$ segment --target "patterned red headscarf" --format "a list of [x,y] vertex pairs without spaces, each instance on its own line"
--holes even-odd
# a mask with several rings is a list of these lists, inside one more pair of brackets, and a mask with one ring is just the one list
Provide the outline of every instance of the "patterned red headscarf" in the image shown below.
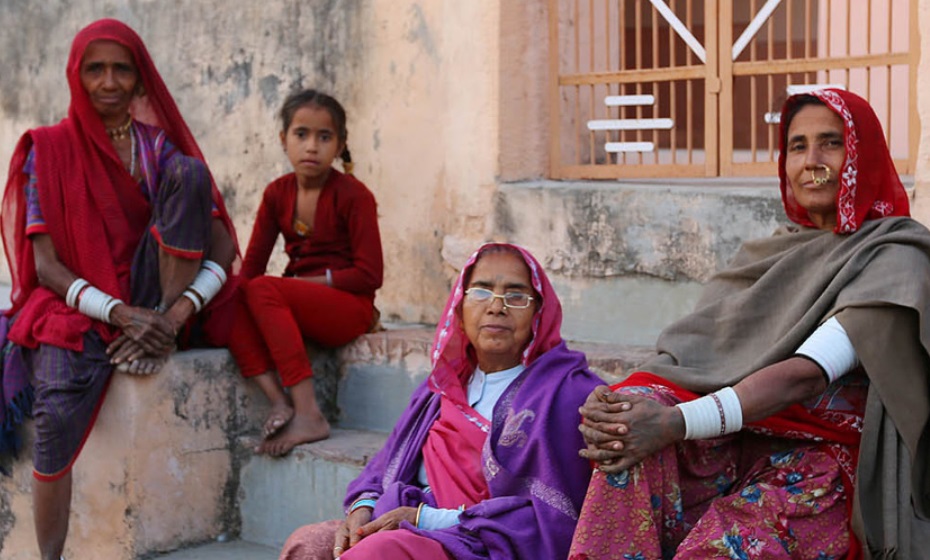
[[[79,32],[73,41],[66,72],[71,95],[68,116],[57,125],[30,130],[20,139],[12,159],[0,217],[4,246],[11,270],[13,285],[11,314],[19,312],[20,317],[9,334],[10,340],[31,347],[41,342],[75,350],[82,350],[83,333],[93,327],[108,341],[116,335],[116,329],[90,319],[65,305],[59,296],[38,285],[31,241],[25,234],[25,204],[24,185],[29,180],[22,170],[30,150],[35,149],[41,208],[59,258],[72,271],[107,293],[129,302],[129,271],[135,250],[149,222],[151,208],[134,179],[123,166],[81,81],[80,70],[85,50],[92,41],[107,40],[119,43],[132,53],[144,90],[132,103],[129,111],[136,120],[162,128],[182,153],[203,160],[202,154],[138,35],[126,25],[116,20],[104,19],[93,23]],[[235,232],[219,191],[213,186],[213,197],[222,219],[235,241]],[[222,292],[213,303],[226,299]]]
[[[844,136],[846,153],[845,160],[839,174],[839,187],[837,197],[837,222],[834,232],[838,234],[853,234],[864,221],[891,216],[909,216],[909,202],[888,149],[881,125],[869,103],[854,93],[837,89],[821,89],[808,94],[817,98],[842,119],[845,130]],[[786,213],[791,221],[807,227],[815,227],[807,212],[794,198],[785,170],[787,126],[788,116],[799,101],[801,94],[789,98],[782,109],[780,131],[779,175],[782,198]]]
[[522,364],[526,366],[561,342],[560,332],[562,316],[561,304],[542,267],[530,253],[519,246],[500,243],[488,243],[479,248],[468,260],[457,278],[443,312],[440,324],[437,328],[432,347],[430,385],[432,390],[459,404],[467,406],[467,400],[463,386],[478,364],[476,358],[462,326],[458,313],[466,288],[463,284],[483,252],[492,247],[506,247],[518,251],[529,269],[533,289],[543,300],[532,320],[532,337],[522,354]]

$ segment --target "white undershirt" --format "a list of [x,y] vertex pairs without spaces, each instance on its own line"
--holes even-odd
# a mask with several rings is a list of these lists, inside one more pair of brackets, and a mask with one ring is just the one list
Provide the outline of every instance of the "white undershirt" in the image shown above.
[[[467,392],[468,404],[485,418],[493,423],[493,411],[497,402],[512,382],[525,370],[522,364],[512,368],[487,375],[477,367],[468,383]],[[419,522],[419,528],[427,530],[435,530],[451,527],[459,523],[460,510],[436,508],[429,506],[424,506],[421,511]],[[418,473],[418,481],[425,490],[429,492],[429,485],[425,465],[421,463]]]

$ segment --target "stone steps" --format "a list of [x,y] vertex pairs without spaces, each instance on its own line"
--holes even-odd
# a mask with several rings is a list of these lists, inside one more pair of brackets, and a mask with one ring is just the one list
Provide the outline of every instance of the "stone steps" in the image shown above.
[[[281,459],[253,456],[244,460],[240,475],[239,503],[242,520],[241,536],[245,540],[279,548],[293,530],[302,525],[343,517],[342,502],[347,484],[359,473],[369,457],[379,450],[396,420],[407,404],[411,391],[429,374],[429,346],[432,340],[432,328],[421,327],[389,330],[367,335],[340,351],[338,357],[340,374],[337,413],[339,427],[328,440],[298,447],[288,457]],[[569,346],[586,353],[591,368],[609,383],[617,382],[630,373],[632,369],[654,353],[648,347],[574,343]]]
[[244,540],[280,549],[289,535],[297,528],[304,525],[343,517],[343,501],[347,485],[357,476],[368,461],[383,445],[387,435],[383,433],[357,430],[333,429],[330,440],[298,446],[286,457],[278,459],[254,455],[244,462],[240,475],[239,499],[241,519],[241,536]]
[[[123,560],[146,558],[181,549],[173,559],[206,558],[215,551],[240,550],[276,551],[296,526],[341,516],[345,487],[379,448],[419,382],[428,374],[432,327],[404,327],[367,335],[337,351],[317,352],[314,361],[316,388],[325,413],[335,422],[331,439],[299,447],[282,460],[256,456],[251,451],[268,407],[259,390],[241,379],[227,350],[195,350],[176,354],[158,375],[142,378],[116,373],[96,425],[74,469],[75,491],[66,557]],[[31,508],[31,459],[24,455],[14,465],[12,477],[0,477],[0,560],[28,560],[36,557]],[[578,343],[569,345],[587,353],[591,367],[609,382],[618,381],[652,353],[641,347]],[[213,543],[219,537],[238,538],[239,543]]]

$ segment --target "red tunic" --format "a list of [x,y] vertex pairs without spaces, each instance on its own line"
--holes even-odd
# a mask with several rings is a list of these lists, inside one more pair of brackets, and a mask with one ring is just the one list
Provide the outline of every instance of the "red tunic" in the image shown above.
[[294,229],[297,189],[296,175],[291,173],[277,179],[266,187],[253,229],[241,274],[248,279],[263,275],[279,233],[284,235],[285,247],[289,262],[283,276],[306,276],[325,275],[328,268],[332,271],[332,284],[334,288],[372,298],[383,282],[383,261],[375,198],[365,185],[353,177],[339,172],[333,169],[321,191],[315,212],[313,231],[308,237],[300,237]]

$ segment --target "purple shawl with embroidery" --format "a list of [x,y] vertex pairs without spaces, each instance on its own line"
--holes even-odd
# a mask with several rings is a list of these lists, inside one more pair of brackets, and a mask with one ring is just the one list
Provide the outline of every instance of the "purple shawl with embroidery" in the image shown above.
[[[460,560],[519,558],[566,558],[590,475],[591,465],[577,455],[584,443],[577,427],[581,420],[578,410],[592,389],[603,382],[589,370],[584,355],[568,349],[558,335],[562,308],[540,265],[525,251],[516,247],[530,267],[534,288],[544,299],[533,325],[534,338],[524,354],[525,370],[507,389],[496,404],[489,436],[482,453],[482,467],[492,497],[464,510],[456,527],[433,531],[418,530],[405,523],[402,528],[439,541],[451,556]],[[383,448],[348,487],[345,506],[365,496],[377,499],[375,518],[399,506],[415,506],[422,502],[435,506],[434,497],[418,488],[417,475],[422,459],[421,450],[432,425],[439,413],[440,398],[456,398],[463,391],[450,390],[455,379],[461,388],[476,365],[459,342],[464,335],[453,315],[462,295],[462,285],[478,254],[470,258],[451,293],[442,324],[438,328],[433,357],[434,373],[418,388]]]

